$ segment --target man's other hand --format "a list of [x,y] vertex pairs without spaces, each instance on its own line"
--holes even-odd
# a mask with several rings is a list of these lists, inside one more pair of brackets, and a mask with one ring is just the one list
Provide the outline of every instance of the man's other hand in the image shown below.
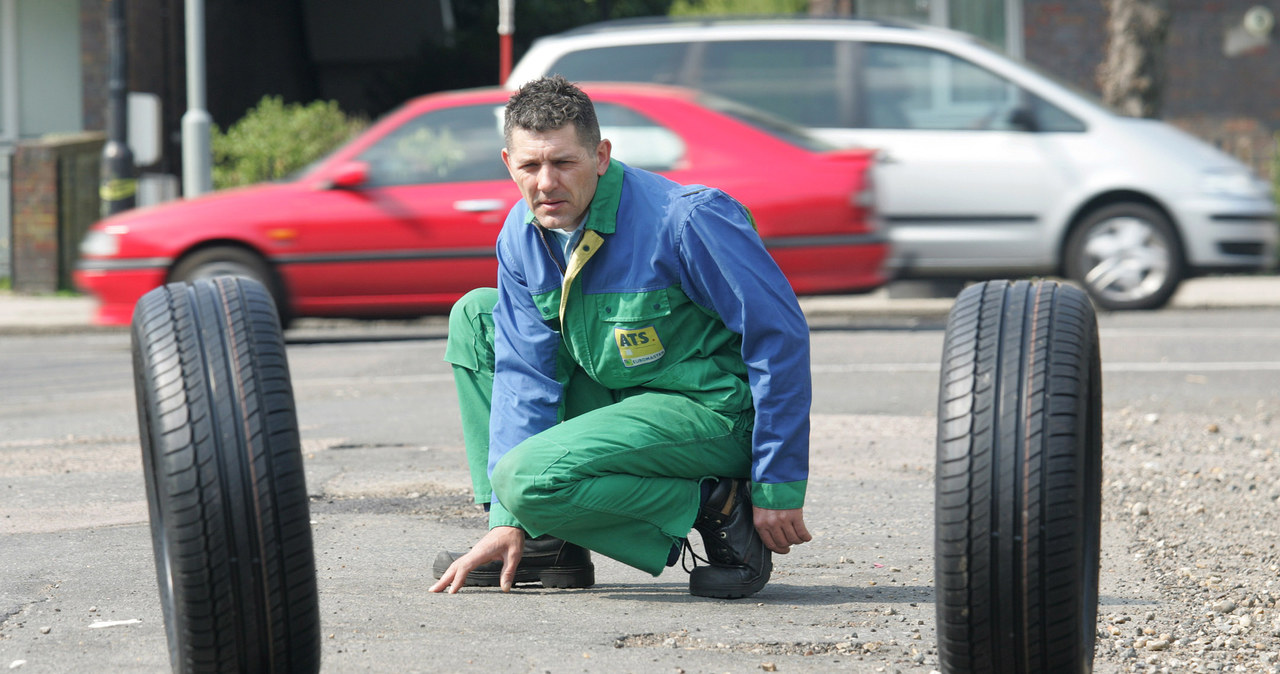
[[774,552],[781,554],[789,553],[791,546],[813,540],[804,523],[802,509],[789,509],[779,510],[767,509],[756,506],[753,509],[753,522],[765,545]]

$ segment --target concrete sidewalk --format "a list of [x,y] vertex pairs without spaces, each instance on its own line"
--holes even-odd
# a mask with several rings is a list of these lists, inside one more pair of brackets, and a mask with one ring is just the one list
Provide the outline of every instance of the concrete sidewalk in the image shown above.
[[[86,296],[30,295],[0,290],[0,335],[61,333],[72,332],[126,330],[123,326],[112,327],[96,326],[91,322],[96,301]],[[869,294],[811,297],[801,298],[801,306],[811,319],[878,317],[937,319],[946,316],[954,298],[896,298],[885,288]],[[1170,308],[1187,309],[1280,307],[1280,276],[1232,276],[1199,278],[1184,282],[1170,304]],[[326,323],[318,318],[299,322],[301,327],[316,327]]]

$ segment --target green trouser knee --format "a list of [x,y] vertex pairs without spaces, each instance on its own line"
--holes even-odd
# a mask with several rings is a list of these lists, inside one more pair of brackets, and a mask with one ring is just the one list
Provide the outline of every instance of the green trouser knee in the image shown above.
[[[491,502],[492,494],[488,472],[490,414],[492,403],[494,360],[492,311],[499,297],[495,288],[478,288],[464,295],[451,309],[445,361],[451,363],[459,402],[462,430],[475,502],[486,505]],[[614,393],[594,382],[579,368],[575,368],[566,395],[566,418],[617,401]]]
[[497,297],[494,290],[481,290],[462,298],[451,316],[446,360],[454,364],[469,464],[478,502],[487,502],[491,489],[531,536],[552,534],[657,576],[662,571],[673,545],[688,534],[699,509],[699,482],[706,477],[748,477],[751,455],[751,414],[727,418],[686,397],[675,394],[637,389],[615,392],[600,386],[577,369],[566,391],[566,421],[532,437],[512,449],[495,467],[491,485],[487,475],[488,423],[492,386],[492,309]]

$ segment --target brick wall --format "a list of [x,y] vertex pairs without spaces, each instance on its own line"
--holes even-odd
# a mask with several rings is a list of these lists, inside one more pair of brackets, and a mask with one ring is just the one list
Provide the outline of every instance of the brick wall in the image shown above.
[[20,142],[13,157],[12,188],[13,253],[12,282],[14,290],[26,292],[49,292],[71,288],[70,276],[77,254],[78,243],[87,229],[98,217],[97,185],[99,160],[104,139],[102,133],[92,133]]
[[[1280,16],[1280,0],[1219,0],[1209,3],[1193,0],[1171,0],[1171,24],[1166,50],[1167,78],[1162,118],[1248,163],[1263,176],[1271,176],[1276,147],[1275,135],[1280,132],[1280,37],[1274,29],[1268,45],[1229,56],[1225,50],[1228,31],[1238,26],[1247,8],[1262,4]],[[1100,93],[1095,74],[1105,55],[1107,10],[1102,0],[1087,2],[1076,0],[1024,0],[1025,50],[1027,59],[1088,92]]]

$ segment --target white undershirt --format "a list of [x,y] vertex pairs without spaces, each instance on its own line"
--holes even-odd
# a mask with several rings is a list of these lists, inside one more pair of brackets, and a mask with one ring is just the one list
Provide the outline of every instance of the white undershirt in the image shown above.
[[564,258],[567,264],[571,254],[571,247],[576,235],[581,228],[580,226],[572,231],[567,231],[560,229],[550,229],[548,230],[558,238],[564,254]]

